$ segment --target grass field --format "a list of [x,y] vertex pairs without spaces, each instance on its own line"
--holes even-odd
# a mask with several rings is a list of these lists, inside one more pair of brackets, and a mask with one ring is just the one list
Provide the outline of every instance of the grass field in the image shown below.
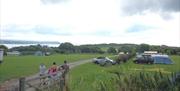
[[[171,57],[175,64],[171,65],[156,64],[152,65],[136,64],[133,63],[132,60],[130,60],[126,63],[118,65],[107,67],[101,67],[101,66],[90,63],[79,66],[75,68],[70,71],[70,79],[69,84],[71,91],[117,91],[116,82],[116,81],[112,79],[117,75],[110,73],[114,71],[116,72],[120,72],[128,74],[132,73],[133,74],[137,74],[135,73],[142,72],[153,73],[161,71],[164,74],[170,75],[172,71],[173,72],[180,72],[180,56],[171,56]],[[101,87],[106,87],[108,86],[112,86],[109,88],[104,89]],[[106,82],[106,84],[102,83],[105,82]]]
[[[28,56],[6,56],[4,57],[4,61],[0,66],[0,83],[5,82],[3,81],[15,78],[18,78],[22,76],[25,76],[33,74],[38,72],[40,63],[44,63],[48,68],[53,62],[56,62],[58,65],[63,63],[64,60],[68,60],[66,61],[71,62],[79,60],[87,59],[99,56],[102,54],[54,54],[56,55],[46,56],[32,56],[34,55]],[[105,53],[104,55],[106,55]]]

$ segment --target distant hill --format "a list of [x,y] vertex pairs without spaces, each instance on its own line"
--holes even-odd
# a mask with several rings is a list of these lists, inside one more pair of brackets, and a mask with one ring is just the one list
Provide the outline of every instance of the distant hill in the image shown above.
[[129,44],[125,43],[127,44],[123,44],[111,43],[107,44],[103,43],[105,44],[93,44],[81,45],[83,46],[94,47],[98,47],[102,49],[102,50],[106,50],[110,47],[113,47],[117,49],[124,46],[131,47],[131,48],[135,47],[135,48],[139,45],[135,44]]
[[18,40],[0,40],[0,44],[61,44],[59,42],[53,41],[32,41]]

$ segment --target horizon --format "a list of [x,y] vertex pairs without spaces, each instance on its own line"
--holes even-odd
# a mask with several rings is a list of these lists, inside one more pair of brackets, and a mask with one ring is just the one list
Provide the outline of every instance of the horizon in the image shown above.
[[[50,41],[34,41],[20,40],[3,40],[3,41],[2,43],[2,40],[1,39],[0,45],[4,45],[8,47],[9,48],[23,46],[38,45],[38,44],[47,46],[52,47],[57,47],[62,43],[67,43],[65,42]],[[104,45],[113,44],[128,44],[132,45],[130,44],[134,45],[147,44],[151,46],[161,46],[176,47],[180,47],[180,46],[171,46],[163,44],[161,45],[156,45],[145,43],[135,44],[137,43],[103,43],[89,44],[81,44],[79,45],[71,43],[74,45],[74,46],[89,45],[97,45],[106,44]],[[3,43],[3,42],[6,41],[6,43]],[[14,43],[10,43],[10,41],[12,42]],[[72,42],[68,42],[70,43]],[[19,43],[20,42],[22,43]]]
[[0,12],[0,16],[1,20],[0,25],[0,39],[5,40],[33,41],[56,41],[61,43],[65,42],[69,42],[75,45],[77,45],[111,43],[124,44],[124,43],[139,44],[145,43],[151,45],[164,45],[171,46],[180,47],[180,0],[133,0],[135,1],[127,0],[66,0],[1,0],[0,5],[1,5]]

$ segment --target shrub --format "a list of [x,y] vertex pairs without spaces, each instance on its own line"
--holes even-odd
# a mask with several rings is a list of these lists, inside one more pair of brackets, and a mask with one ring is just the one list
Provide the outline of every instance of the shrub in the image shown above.
[[124,91],[131,91],[133,88],[133,91],[137,91],[141,90],[144,91],[146,90],[155,91],[153,90],[158,91],[179,91],[180,89],[180,78],[179,74],[178,76],[176,75],[180,73],[172,73],[171,75],[163,74],[162,72],[158,72],[151,74],[153,73],[148,73],[140,72],[136,74],[132,73],[130,74],[126,74],[118,72],[110,72],[116,75],[117,77],[115,78],[119,89],[121,90],[123,89],[127,89]]

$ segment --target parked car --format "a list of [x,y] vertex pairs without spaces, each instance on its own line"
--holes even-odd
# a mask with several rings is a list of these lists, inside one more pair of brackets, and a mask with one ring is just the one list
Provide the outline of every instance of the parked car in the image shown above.
[[154,62],[151,56],[152,55],[139,55],[135,58],[134,63],[141,64],[153,64]]
[[110,59],[107,57],[96,57],[98,58],[94,58],[93,61],[94,63],[99,64],[102,66],[103,66],[107,64],[109,64],[113,65],[117,63],[111,59]]

